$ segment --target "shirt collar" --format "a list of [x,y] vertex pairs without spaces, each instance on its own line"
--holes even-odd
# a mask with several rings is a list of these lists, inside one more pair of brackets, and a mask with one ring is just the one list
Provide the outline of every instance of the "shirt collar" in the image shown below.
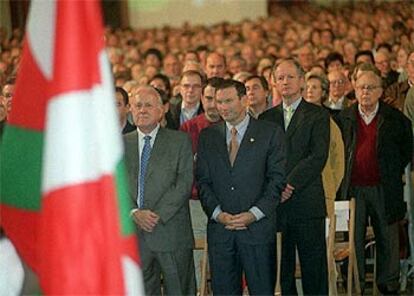
[[195,105],[196,106],[192,108],[188,108],[185,103],[186,102],[182,101],[181,108],[182,112],[184,110],[189,113],[191,113],[195,112],[196,109],[197,111],[200,105],[200,102],[199,102]]
[[250,120],[250,117],[247,113],[244,118],[240,123],[235,126],[232,126],[230,123],[226,122],[226,126],[229,131],[234,127],[235,128],[236,128],[238,134],[243,136],[246,130]]
[[358,110],[361,117],[367,125],[373,120],[378,112],[379,108],[379,102],[377,102],[376,106],[374,110],[374,111],[369,114],[367,114],[363,113],[361,107],[359,103],[358,105]]
[[137,127],[138,136],[140,141],[144,141],[144,137],[148,135],[149,136],[151,137],[151,141],[153,141],[155,138],[160,128],[160,124],[156,124],[158,125],[148,134],[143,133],[143,132]]
[[[301,97],[298,99],[290,105],[292,107],[293,111],[295,111],[301,102],[302,101],[302,97]],[[287,106],[283,100],[283,108],[285,111],[288,107],[288,104]]]
[[340,98],[335,102],[333,99],[329,98],[328,100],[329,106],[334,108],[341,109],[342,109],[343,104],[344,100],[345,97],[343,96]]

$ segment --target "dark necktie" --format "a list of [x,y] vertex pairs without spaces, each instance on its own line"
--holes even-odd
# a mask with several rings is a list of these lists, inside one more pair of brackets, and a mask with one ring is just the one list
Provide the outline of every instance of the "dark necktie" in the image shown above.
[[151,152],[151,146],[150,144],[151,136],[145,136],[144,139],[144,144],[141,156],[140,163],[139,177],[138,184],[138,198],[137,203],[139,208],[142,208],[144,204],[144,191],[145,177],[148,164]]

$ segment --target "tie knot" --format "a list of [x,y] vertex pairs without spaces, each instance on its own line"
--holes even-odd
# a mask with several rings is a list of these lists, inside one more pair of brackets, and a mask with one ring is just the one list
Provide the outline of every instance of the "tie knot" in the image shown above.
[[231,130],[231,134],[232,136],[236,136],[237,134],[237,130],[234,126]]
[[148,135],[146,135],[145,137],[144,135],[144,140],[145,142],[149,142],[150,141],[152,137]]
[[289,105],[290,106],[286,106],[285,109],[285,110],[289,113],[293,112],[293,106]]

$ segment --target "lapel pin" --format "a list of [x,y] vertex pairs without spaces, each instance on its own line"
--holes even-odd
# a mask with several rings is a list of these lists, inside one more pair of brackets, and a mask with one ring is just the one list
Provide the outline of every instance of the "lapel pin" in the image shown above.
[[250,138],[250,142],[252,143],[256,140],[254,138]]

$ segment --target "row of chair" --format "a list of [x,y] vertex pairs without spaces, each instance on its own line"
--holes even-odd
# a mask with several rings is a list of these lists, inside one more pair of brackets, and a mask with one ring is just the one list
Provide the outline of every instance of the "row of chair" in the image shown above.
[[[344,278],[338,264],[348,259],[348,264],[346,278],[346,287],[347,295],[360,295],[361,293],[354,241],[355,227],[355,198],[348,201],[335,201],[335,215],[326,221],[327,229],[327,252],[329,285],[329,295],[333,296],[338,295],[338,282],[345,288],[345,284],[342,279]],[[195,250],[202,250],[202,255],[200,269],[200,282],[199,295],[203,296],[211,294],[211,290],[209,286],[208,256],[207,245],[207,240],[204,238],[195,240]],[[275,295],[282,295],[280,281],[281,264],[282,234],[277,232],[277,277],[275,289]],[[300,281],[300,268],[298,263],[296,275]],[[373,296],[378,295],[378,291],[373,283]],[[375,274],[376,268],[374,262],[374,267],[373,282],[375,282]],[[375,241],[371,239],[368,245],[372,247]],[[372,231],[367,231],[371,237]],[[375,258],[375,250],[374,252],[374,260]]]

